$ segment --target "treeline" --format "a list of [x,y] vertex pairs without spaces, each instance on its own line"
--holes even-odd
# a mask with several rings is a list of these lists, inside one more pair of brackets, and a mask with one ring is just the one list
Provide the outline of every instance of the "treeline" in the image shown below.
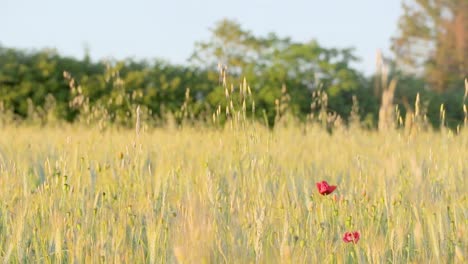
[[158,60],[92,61],[89,56],[79,59],[62,56],[53,50],[27,51],[0,46],[0,108],[3,118],[7,117],[13,120],[37,120],[44,123],[53,120],[72,122],[80,120],[115,123],[128,126],[134,121],[133,116],[138,105],[147,119],[162,123],[169,114],[179,120],[184,118],[197,119],[211,119],[213,113],[229,107],[226,92],[234,95],[242,87],[251,91],[249,102],[245,107],[254,117],[273,125],[277,116],[286,112],[304,121],[313,113],[325,110],[330,115],[339,116],[346,123],[353,115],[369,128],[376,127],[383,94],[391,80],[398,80],[393,101],[403,119],[406,113],[415,111],[414,104],[418,93],[420,102],[417,110],[426,114],[429,122],[438,128],[442,119],[449,126],[454,127],[463,122],[467,114],[463,112],[464,98],[463,80],[448,90],[431,90],[423,77],[418,78],[404,75],[396,69],[392,62],[381,63],[384,70],[371,77],[366,77],[351,66],[356,59],[352,49],[325,48],[315,41],[301,43],[272,34],[265,36],[255,36],[235,22],[224,19],[213,28],[211,39],[196,44],[193,55],[188,65],[176,65]]

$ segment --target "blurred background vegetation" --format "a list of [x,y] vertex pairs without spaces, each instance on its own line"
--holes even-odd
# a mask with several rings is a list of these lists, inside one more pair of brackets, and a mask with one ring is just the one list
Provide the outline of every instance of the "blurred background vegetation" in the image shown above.
[[354,114],[369,128],[377,127],[385,91],[392,80],[397,84],[391,101],[403,118],[409,113],[422,112],[427,116],[428,124],[438,128],[442,119],[446,126],[454,128],[466,120],[467,97],[463,82],[468,71],[468,2],[464,0],[452,0],[438,1],[415,0],[410,4],[404,5],[404,12],[399,21],[399,31],[393,40],[394,60],[377,55],[376,72],[373,76],[366,76],[351,66],[357,59],[352,49],[340,49],[325,47],[315,40],[303,43],[271,33],[265,36],[256,36],[237,22],[225,19],[218,22],[211,30],[211,38],[195,44],[193,55],[187,65],[177,65],[159,60],[123,60],[93,61],[88,54],[82,59],[62,56],[54,50],[27,51],[0,46],[0,110],[3,121],[48,123],[54,121],[74,122],[80,120],[91,121],[95,119],[121,125],[131,125],[136,106],[140,106],[144,115],[155,124],[164,123],[167,116],[173,116],[179,121],[183,116],[195,119],[209,119],[217,109],[225,109],[228,103],[225,94],[226,86],[234,93],[246,79],[255,103],[246,107],[254,112],[254,117],[274,125],[280,99],[287,112],[303,121],[318,108],[314,98],[319,94],[326,94],[325,110],[330,114],[339,115],[346,124]]

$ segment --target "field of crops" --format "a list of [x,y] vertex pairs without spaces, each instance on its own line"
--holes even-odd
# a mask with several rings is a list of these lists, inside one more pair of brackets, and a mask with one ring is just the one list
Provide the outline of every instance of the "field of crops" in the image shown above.
[[[17,126],[2,127],[0,132],[0,258],[6,263],[34,262],[57,263],[286,263],[463,263],[468,260],[468,185],[468,128],[458,133],[449,131],[408,133],[402,130],[380,133],[357,129],[337,129],[331,134],[319,127],[298,124],[267,129],[259,125],[246,124],[219,129],[194,126],[141,129],[137,135],[134,130],[114,129],[100,130],[79,125],[53,127]],[[323,181],[338,187],[330,195],[321,195],[315,183]],[[359,232],[359,240],[344,242],[345,232]]]

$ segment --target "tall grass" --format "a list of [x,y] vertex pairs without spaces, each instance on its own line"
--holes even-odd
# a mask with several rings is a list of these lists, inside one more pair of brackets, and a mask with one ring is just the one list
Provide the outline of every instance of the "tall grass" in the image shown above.
[[[198,126],[168,127],[153,129],[122,130],[114,129],[101,130],[79,125],[58,127],[6,126],[0,132],[0,256],[5,263],[31,262],[60,263],[66,262],[83,263],[113,262],[152,263],[433,263],[449,262],[462,263],[468,259],[468,204],[466,179],[468,174],[468,130],[461,130],[458,135],[444,129],[441,133],[419,131],[416,135],[397,130],[378,133],[359,129],[337,129],[331,134],[313,124],[292,124],[276,127],[272,130],[250,123],[217,129]],[[322,180],[338,185],[338,189],[330,196],[319,196],[314,183]],[[361,239],[356,245],[343,243],[343,232],[355,230],[361,232]]]
[[[276,101],[277,110],[274,129],[258,124],[248,118],[247,107],[255,114],[255,106],[249,86],[245,80],[237,90],[226,83],[225,67],[220,69],[220,80],[225,88],[226,104],[217,108],[210,121],[198,123],[191,114],[189,88],[179,113],[159,128],[150,128],[145,117],[146,110],[135,105],[135,129],[122,129],[109,125],[108,117],[97,109],[88,109],[77,87],[73,103],[89,115],[74,126],[55,123],[46,126],[13,124],[2,114],[0,132],[0,258],[6,263],[32,262],[57,263],[144,263],[437,263],[446,262],[465,263],[468,257],[468,203],[466,178],[468,174],[468,132],[466,124],[455,132],[442,127],[438,133],[427,128],[417,97],[414,113],[407,113],[404,126],[397,110],[394,114],[391,98],[397,81],[387,87],[387,79],[382,78],[382,87],[390,93],[384,95],[380,131],[363,130],[359,124],[358,103],[355,98],[349,126],[344,127],[340,117],[327,111],[327,95],[320,91],[314,92],[311,114],[305,122],[297,122],[288,111],[289,96],[284,86],[281,98]],[[320,196],[314,184],[323,180],[339,187],[331,196]],[[359,231],[362,237],[356,245],[343,243],[342,236],[347,231]],[[441,119],[446,109],[441,105]],[[69,75],[70,87],[75,88]]]

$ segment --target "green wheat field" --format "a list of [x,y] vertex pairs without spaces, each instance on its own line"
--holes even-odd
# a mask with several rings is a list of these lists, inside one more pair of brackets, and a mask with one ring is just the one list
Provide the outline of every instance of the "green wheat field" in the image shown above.
[[[390,130],[384,133],[359,129],[337,129],[330,133],[316,125],[294,123],[269,129],[252,123],[237,124],[221,128],[210,128],[194,125],[152,128],[143,127],[137,131],[128,129],[102,129],[81,125],[45,126],[3,126],[0,132],[0,257],[6,263],[310,263],[464,263],[468,257],[468,204],[466,179],[468,174],[468,130],[408,133],[403,130]],[[331,195],[321,196],[317,190],[316,183],[323,180],[338,187]],[[358,230],[361,239],[355,244],[343,242],[343,233]]]

